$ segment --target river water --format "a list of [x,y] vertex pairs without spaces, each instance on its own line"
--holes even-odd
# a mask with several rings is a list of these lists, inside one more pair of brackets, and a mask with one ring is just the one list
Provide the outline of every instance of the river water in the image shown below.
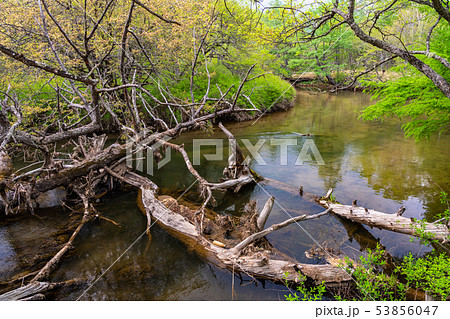
[[[347,205],[357,198],[358,205],[393,214],[402,205],[406,207],[405,217],[432,219],[434,215],[445,209],[439,200],[439,186],[448,192],[450,188],[449,158],[450,154],[450,136],[434,137],[428,141],[417,142],[405,138],[399,121],[394,119],[373,123],[358,121],[358,115],[363,106],[371,103],[369,97],[362,93],[321,94],[317,95],[299,90],[294,109],[265,116],[255,123],[251,121],[225,125],[235,136],[246,154],[250,154],[244,144],[261,145],[259,161],[252,160],[251,168],[262,176],[278,180],[311,193],[322,195],[331,187],[338,201]],[[152,237],[151,242],[144,234],[147,221],[136,205],[137,192],[117,192],[107,196],[97,207],[102,214],[120,224],[120,228],[106,221],[86,225],[76,240],[74,253],[63,261],[51,277],[51,281],[62,281],[74,278],[88,279],[87,285],[70,290],[63,290],[53,297],[58,300],[202,300],[282,300],[289,291],[282,285],[255,280],[247,276],[233,277],[231,272],[220,269],[204,261],[177,240],[168,235],[156,225],[151,228]],[[331,215],[317,220],[289,226],[267,237],[276,248],[305,263],[322,263],[320,256],[310,259],[304,253],[311,248],[321,246],[356,258],[378,242],[397,258],[411,252],[417,256],[422,256],[432,249],[407,236],[367,227],[356,227]],[[239,194],[215,194],[218,204],[215,210],[224,214],[241,215],[248,200],[256,200],[260,210],[269,196],[275,196],[276,203],[266,225],[276,223],[302,213],[310,214],[322,211],[321,207],[305,200],[301,197],[267,185],[246,186]],[[64,219],[66,213],[54,210],[45,212],[46,221],[32,219],[0,227],[0,281],[20,271],[19,248],[23,246],[23,228],[29,229],[28,240],[38,241],[38,233],[33,237],[33,229],[39,227],[41,235]],[[217,131],[207,133],[199,131],[185,133],[175,142],[183,145],[193,159],[193,139],[220,139],[223,147],[201,146],[202,155],[197,169],[209,182],[216,182],[221,176],[228,152],[228,143],[223,133]],[[196,200],[194,181],[179,154],[172,153],[171,162],[148,176],[161,187],[163,191],[176,195],[190,187],[187,198]],[[204,154],[224,153],[222,160],[206,160]],[[279,145],[281,140],[290,145],[284,148]],[[301,153],[303,162],[297,160]]]

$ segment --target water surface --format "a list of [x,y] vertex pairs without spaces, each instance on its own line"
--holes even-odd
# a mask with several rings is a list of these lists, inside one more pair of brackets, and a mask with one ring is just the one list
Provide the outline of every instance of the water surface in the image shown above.
[[[445,208],[439,201],[439,186],[448,191],[450,187],[449,180],[450,136],[442,136],[418,143],[404,137],[400,122],[394,119],[373,123],[365,123],[357,119],[362,107],[370,103],[368,95],[353,93],[311,95],[307,92],[298,92],[295,108],[263,117],[257,123],[245,122],[225,125],[235,135],[244,151],[248,153],[241,140],[246,139],[254,145],[260,140],[266,140],[259,152],[266,165],[252,161],[252,169],[260,175],[274,179],[315,194],[324,195],[330,187],[339,201],[348,205],[356,198],[359,205],[389,213],[395,213],[401,205],[407,207],[404,216],[430,219]],[[73,278],[87,278],[90,285],[99,279],[81,298],[90,300],[232,300],[283,300],[288,290],[284,286],[254,280],[247,276],[237,277],[202,260],[177,240],[171,237],[157,226],[151,227],[152,237],[151,243],[143,234],[147,221],[136,205],[137,192],[117,193],[108,196],[98,207],[103,215],[121,224],[120,228],[108,222],[93,223],[84,228],[77,239],[75,254],[64,260],[52,276],[51,281],[61,281]],[[304,252],[314,246],[326,247],[356,258],[368,247],[379,241],[395,258],[411,252],[420,257],[430,251],[429,247],[410,241],[409,236],[363,226],[355,227],[333,216],[327,216],[318,220],[290,226],[267,237],[275,247],[302,262],[319,263],[320,259],[308,259]],[[267,185],[245,187],[239,194],[223,193],[215,194],[219,205],[214,209],[222,214],[241,215],[248,200],[256,200],[260,209],[271,195],[275,196],[276,202],[267,224],[280,222],[294,215],[303,213],[310,214],[320,212],[322,208],[301,198]],[[172,161],[149,177],[166,191],[173,192],[189,188],[194,181],[179,154],[172,153]],[[14,242],[8,234],[8,227],[0,227],[0,273],[11,275],[16,266]],[[184,144],[192,159],[192,139],[215,138],[223,139],[223,153],[228,155],[228,144],[222,132],[206,133],[198,131],[185,133],[175,142]],[[208,161],[202,157],[198,170],[208,181],[216,182],[220,177],[227,160]],[[313,140],[325,164],[320,166],[311,152],[311,161],[294,165],[306,139]],[[279,146],[273,144],[281,139],[288,139],[298,144],[287,147],[287,164],[283,166]],[[65,292],[55,295],[56,299],[73,300],[78,298],[88,286]],[[217,151],[214,147],[202,147],[203,154],[211,154]],[[232,295],[232,280],[236,291]],[[198,196],[190,192],[190,199]]]

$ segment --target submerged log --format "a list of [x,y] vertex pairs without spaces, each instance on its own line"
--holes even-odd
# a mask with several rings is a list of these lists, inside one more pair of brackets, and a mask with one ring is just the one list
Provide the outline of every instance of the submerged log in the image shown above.
[[306,191],[304,191],[303,185],[299,188],[293,186],[283,182],[273,179],[265,177],[262,180],[261,184],[263,185],[267,185],[274,188],[282,191],[292,195],[293,196],[300,196],[305,200],[311,202],[317,202],[320,198],[320,196],[314,194]]
[[231,249],[218,246],[203,236],[194,225],[185,217],[171,209],[173,204],[167,207],[156,197],[157,186],[148,179],[128,171],[121,179],[141,190],[138,199],[140,208],[150,213],[153,219],[164,229],[187,245],[195,250],[200,256],[222,268],[232,269],[238,272],[242,272],[258,278],[281,282],[298,283],[300,280],[298,272],[318,283],[324,283],[330,286],[350,281],[351,278],[344,269],[331,265],[313,265],[300,263],[294,259],[274,249],[240,255],[236,255]]
[[50,288],[50,283],[46,282],[41,282],[37,281],[27,285],[8,292],[2,295],[0,295],[0,301],[16,301],[26,299],[38,294],[40,294],[49,290]]
[[67,281],[54,283],[48,282],[35,281],[23,286],[0,295],[0,301],[24,301],[41,300],[45,299],[45,293],[49,292],[53,290],[68,286],[76,286],[81,284],[85,282],[85,280],[79,278],[75,278]]
[[450,233],[449,228],[444,225],[439,224],[435,224],[404,217],[394,213],[392,214],[388,214],[365,208],[333,203],[322,200],[319,203],[326,208],[331,208],[333,212],[337,215],[355,222],[378,228],[405,234],[417,237],[423,237],[425,232],[428,239],[435,239],[444,242],[448,242],[450,239]]
[[[324,200],[332,194],[331,188],[323,198],[311,193],[303,192],[303,198],[308,201],[313,202],[317,202],[322,206],[326,208],[331,208],[336,215],[351,221],[369,226],[414,236],[417,237],[422,237],[426,231],[429,239],[436,239],[444,243],[450,242],[450,229],[446,225],[435,223],[429,223],[401,216],[405,210],[403,206],[395,213],[389,214],[361,207],[356,206],[358,200],[354,200],[352,205],[344,205]],[[293,195],[297,195],[297,188],[282,182],[265,177],[263,183]]]

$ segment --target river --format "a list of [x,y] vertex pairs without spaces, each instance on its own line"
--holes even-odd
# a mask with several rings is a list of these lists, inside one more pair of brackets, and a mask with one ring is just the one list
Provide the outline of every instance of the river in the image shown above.
[[[445,208],[439,201],[439,186],[448,192],[450,188],[449,160],[450,156],[450,136],[439,136],[417,143],[412,139],[405,139],[400,120],[392,119],[368,123],[357,119],[362,106],[371,103],[369,97],[363,93],[311,94],[305,91],[298,91],[294,109],[264,116],[255,123],[251,121],[225,125],[235,136],[246,154],[250,154],[242,142],[262,145],[259,151],[262,161],[252,161],[251,168],[260,175],[278,180],[311,193],[322,195],[331,187],[338,202],[349,204],[357,198],[358,205],[393,214],[402,205],[406,207],[405,217],[431,218]],[[59,292],[53,297],[58,300],[77,300],[83,293],[82,300],[284,300],[289,291],[285,286],[256,280],[244,275],[233,277],[231,272],[220,269],[204,261],[178,241],[168,235],[156,225],[151,228],[152,240],[142,235],[146,226],[146,219],[136,205],[137,192],[115,192],[104,198],[97,208],[106,217],[119,223],[121,228],[104,220],[86,225],[75,242],[75,249],[52,274],[51,281],[62,281],[77,278],[88,278],[88,285]],[[322,263],[321,257],[307,258],[304,251],[320,246],[357,258],[375,242],[380,242],[395,258],[411,252],[416,256],[422,256],[432,249],[407,236],[367,227],[354,227],[333,216],[327,216],[318,220],[290,226],[267,236],[275,247],[302,262],[311,263]],[[4,280],[21,270],[20,256],[25,245],[37,245],[40,236],[49,232],[67,217],[61,210],[48,210],[42,213],[46,222],[32,218],[0,226],[0,280]],[[241,215],[248,200],[256,200],[260,210],[270,195],[275,196],[276,203],[266,225],[283,221],[293,215],[303,213],[310,214],[320,212],[322,207],[268,185],[246,186],[239,194],[216,194],[218,205],[214,210],[224,214]],[[172,193],[189,188],[194,181],[179,154],[172,153],[171,162],[156,171],[150,178],[166,192]],[[222,132],[207,133],[196,131],[185,133],[174,142],[184,144],[192,159],[194,139],[221,139],[224,147],[202,146],[202,154],[212,154],[218,151],[227,155],[228,143]],[[208,161],[202,156],[198,170],[209,182],[216,182],[221,176],[227,159]],[[286,146],[286,158],[278,142],[282,139],[293,145]],[[297,160],[305,145],[309,146],[301,164]],[[190,192],[187,197],[194,199],[198,196]]]

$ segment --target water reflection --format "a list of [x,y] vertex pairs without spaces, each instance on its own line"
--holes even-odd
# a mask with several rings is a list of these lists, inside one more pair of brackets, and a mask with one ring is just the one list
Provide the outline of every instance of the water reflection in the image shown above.
[[[267,140],[261,148],[260,153],[267,165],[252,162],[252,169],[264,176],[279,180],[296,187],[302,186],[311,193],[324,194],[331,186],[340,202],[348,203],[357,198],[360,205],[386,212],[395,212],[401,204],[407,207],[407,217],[431,217],[443,208],[437,198],[438,191],[431,181],[435,182],[445,189],[449,187],[448,160],[450,153],[449,137],[442,137],[419,143],[404,138],[400,121],[392,120],[381,123],[363,123],[357,119],[361,106],[370,102],[365,94],[315,95],[298,92],[296,108],[286,112],[273,114],[263,118],[254,126],[249,122],[226,125],[238,139],[247,139],[254,145],[262,138]],[[146,255],[142,255],[146,245],[145,240],[141,241],[118,266],[92,289],[89,299],[125,299],[176,300],[231,299],[231,274],[208,264],[189,252],[183,245],[160,230],[155,228],[152,242]],[[392,255],[398,257],[410,251],[418,255],[424,254],[431,249],[410,241],[408,236],[369,228],[344,221],[337,217],[329,216],[316,221],[304,222],[301,227],[293,225],[268,236],[274,246],[302,262],[322,262],[305,258],[304,251],[318,244],[342,251],[354,258],[367,247],[373,248],[378,242],[386,247]],[[267,224],[280,222],[298,213],[315,213],[323,210],[316,205],[279,189],[267,185],[246,187],[238,194],[216,194],[218,205],[215,210],[224,214],[238,215],[242,213],[247,202],[253,198],[261,208],[270,195],[274,195],[280,205],[275,205]],[[152,179],[168,191],[187,187],[194,181],[179,154],[173,153],[171,163],[156,172]],[[126,227],[128,231],[137,230],[125,240],[119,233],[116,246],[105,249],[115,251],[114,256],[119,254],[145,226],[144,217],[136,218],[139,213],[136,209],[131,196],[129,205],[120,200],[123,206],[119,214],[115,204],[111,204],[110,213],[113,217],[126,216],[127,220],[138,220],[134,226]],[[283,299],[285,287],[270,284],[263,289],[261,284],[236,285],[238,299]],[[296,167],[295,163],[304,140],[311,137],[299,136],[299,133],[311,135],[323,158],[325,165],[319,165],[314,161]],[[198,170],[208,181],[216,181],[221,177],[223,168],[226,164],[226,157],[221,161],[208,161],[203,157]],[[209,135],[202,132],[185,133],[176,143],[183,144],[192,159],[192,140],[196,138],[224,138],[223,153],[228,155],[228,144],[223,134],[217,131]],[[281,166],[279,147],[270,143],[270,139],[297,139],[297,146],[288,147],[287,165]],[[98,274],[114,258],[99,254],[100,269],[90,269],[91,276]],[[79,272],[88,256],[78,255],[79,263],[69,262],[70,268]],[[115,232],[111,229],[95,235],[105,241],[105,237]],[[213,147],[202,147],[203,154],[214,154],[217,150]],[[62,266],[58,273],[68,275]],[[90,253],[98,253],[98,249],[88,249]],[[134,211],[130,214],[123,215],[125,210]],[[190,195],[190,199],[198,199],[197,195]]]
[[[334,193],[340,202],[350,204],[356,197],[360,205],[386,212],[394,212],[403,204],[406,208],[405,217],[430,218],[444,209],[438,198],[439,190],[434,183],[439,184],[445,191],[450,189],[448,163],[450,156],[450,136],[444,136],[418,143],[404,137],[399,120],[389,120],[382,123],[365,123],[357,120],[359,110],[370,102],[368,97],[361,93],[309,95],[305,92],[298,92],[296,107],[286,112],[276,113],[262,118],[254,125],[250,122],[227,124],[227,128],[234,133],[237,139],[248,139],[254,146],[260,138],[268,139],[259,151],[267,166],[252,162],[252,169],[261,175],[284,182],[298,188],[302,185],[305,191],[324,195],[329,188],[335,188]],[[231,284],[233,279],[230,272],[222,270],[203,261],[178,241],[155,226],[152,230],[153,239],[150,244],[144,235],[84,296],[89,300],[227,300],[232,299]],[[50,279],[57,281],[75,278],[87,278],[91,284],[145,231],[146,220],[135,204],[137,193],[117,193],[106,198],[98,208],[105,216],[121,224],[121,228],[105,221],[85,226],[75,244],[76,253],[63,261]],[[356,225],[328,215],[318,220],[302,223],[301,228],[294,224],[267,237],[276,248],[304,262],[322,262],[306,258],[305,251],[317,243],[341,251],[353,257],[358,256],[362,250],[380,243],[394,256],[398,257],[410,251],[418,255],[426,253],[430,248],[410,242],[408,236]],[[278,223],[296,214],[321,212],[322,208],[300,197],[268,185],[245,187],[239,194],[215,193],[219,205],[214,209],[222,214],[240,215],[249,200],[256,199],[260,210],[271,194],[279,205],[275,205],[267,223]],[[180,155],[173,153],[171,163],[159,170],[151,178],[168,193],[189,187],[194,180],[188,171]],[[236,300],[280,300],[286,293],[286,287],[269,283],[255,282],[244,276],[242,281],[235,277]],[[295,163],[304,141],[309,138],[313,139],[326,165],[320,165],[313,161],[297,167]],[[197,171],[209,181],[216,182],[221,176],[227,160],[210,161],[202,158]],[[2,258],[1,269],[11,267],[14,253],[4,229],[0,228],[0,254]],[[220,131],[210,135],[200,132],[185,133],[175,143],[184,144],[192,159],[192,140],[196,138],[226,138]],[[297,139],[297,146],[288,147],[287,166],[280,165],[279,146],[270,143],[270,139]],[[55,299],[74,300],[81,294],[87,286],[58,294]],[[202,147],[202,153],[216,153],[215,147]],[[198,194],[188,193],[190,200],[198,200]],[[224,139],[223,152],[227,154],[228,143]],[[311,138],[299,134],[312,134]]]

